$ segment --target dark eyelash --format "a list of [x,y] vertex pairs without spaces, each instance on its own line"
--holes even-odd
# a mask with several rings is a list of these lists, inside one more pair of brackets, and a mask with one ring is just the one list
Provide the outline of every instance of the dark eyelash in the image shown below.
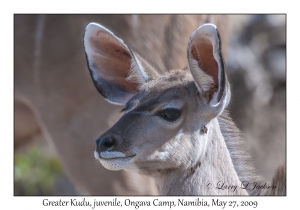
[[121,113],[126,111],[128,109],[125,107],[119,111],[121,112]]

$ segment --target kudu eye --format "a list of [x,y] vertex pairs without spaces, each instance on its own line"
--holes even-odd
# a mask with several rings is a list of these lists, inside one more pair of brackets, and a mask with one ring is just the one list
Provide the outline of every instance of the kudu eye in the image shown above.
[[159,112],[159,116],[165,120],[171,122],[172,122],[176,121],[179,117],[181,113],[181,110],[173,108],[169,108],[162,110]]

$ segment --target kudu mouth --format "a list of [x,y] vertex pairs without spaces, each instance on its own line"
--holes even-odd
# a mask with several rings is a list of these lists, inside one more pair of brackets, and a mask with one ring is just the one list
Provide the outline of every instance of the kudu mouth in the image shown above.
[[95,158],[100,161],[101,164],[106,168],[110,170],[120,170],[122,169],[132,162],[132,161],[136,155],[137,154],[129,153],[128,150],[124,151],[125,152],[118,151],[118,149],[121,144],[122,140],[119,136],[112,134],[105,134],[100,136],[100,137],[96,139],[96,149],[94,153]]
[[107,169],[110,170],[119,170],[127,168],[131,168],[127,166],[130,165],[128,166],[132,165],[133,161],[133,160],[136,155],[119,157],[121,156],[119,155],[124,153],[114,152],[108,152],[107,154],[111,156],[108,158],[104,158],[100,156],[98,152],[95,151],[95,158],[97,158],[102,165],[103,166]]

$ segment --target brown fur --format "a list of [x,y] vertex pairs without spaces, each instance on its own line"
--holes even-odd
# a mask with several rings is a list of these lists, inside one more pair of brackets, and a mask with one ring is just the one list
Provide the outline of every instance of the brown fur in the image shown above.
[[[94,163],[92,153],[95,144],[93,140],[102,132],[108,129],[119,117],[119,107],[110,104],[100,97],[92,84],[87,70],[85,56],[83,52],[82,39],[85,26],[90,22],[98,22],[109,28],[125,40],[125,42],[144,57],[161,72],[180,67],[187,66],[186,57],[186,45],[191,32],[200,25],[206,22],[213,22],[218,26],[226,49],[229,30],[228,23],[228,17],[221,15],[214,16],[210,15],[140,15],[139,24],[135,26],[131,15],[15,15],[14,72],[14,89],[15,98],[25,98],[34,114],[30,116],[42,131],[48,142],[53,145],[63,165],[65,171],[74,183],[86,194],[99,195],[157,194],[156,186],[153,181],[142,177],[134,173],[122,172],[111,172]],[[19,106],[15,106],[16,112]]]
[[263,194],[266,195],[286,195],[286,165],[284,164],[277,168],[276,173],[272,181],[272,185],[270,185],[275,187],[270,189],[269,189]]
[[285,165],[279,166],[271,183],[268,180],[264,180],[262,177],[258,176],[252,162],[251,157],[246,151],[243,138],[241,137],[241,133],[232,120],[227,110],[225,110],[218,118],[219,124],[226,143],[227,147],[230,152],[231,157],[234,165],[235,170],[237,171],[239,178],[242,182],[245,181],[251,183],[258,183],[262,185],[265,183],[271,186],[276,186],[276,188],[267,190],[263,189],[256,189],[252,190],[252,188],[247,192],[251,195],[286,195],[285,186],[286,188],[286,176]]
[[[156,180],[161,194],[167,195],[262,195],[264,190],[254,187],[263,183],[256,174],[250,163],[250,158],[242,147],[242,142],[238,130],[224,109],[228,104],[231,94],[226,74],[223,68],[222,56],[219,56],[220,48],[220,41],[215,26],[205,25],[194,32],[189,40],[188,49],[189,70],[173,70],[145,82],[131,99],[122,101],[126,106],[126,112],[116,124],[98,138],[96,157],[107,169],[114,170],[124,169],[129,170],[136,169],[139,173],[153,176]],[[209,180],[213,182],[224,181],[231,185],[240,186],[235,190],[220,190],[216,188],[207,189],[205,185]],[[217,64],[215,72],[220,85],[216,87],[212,85],[215,81],[207,74],[206,67],[213,64]],[[214,53],[204,55],[205,49],[200,45],[195,44],[195,39],[201,43],[209,35],[209,44]],[[171,104],[174,113],[182,113],[174,122],[163,114]],[[285,180],[279,180],[281,176],[278,171],[273,183],[278,185],[278,192],[283,193],[281,185],[285,186]],[[94,82],[106,91],[107,88],[98,77],[93,77]],[[212,88],[217,88],[216,93],[208,100],[204,91],[211,91]],[[108,88],[108,92],[116,97],[120,97],[117,89]],[[88,26],[87,31],[93,31],[102,30],[100,26]],[[86,52],[89,58],[94,52],[87,47]],[[107,141],[114,142],[108,146],[104,146]],[[246,188],[240,188],[241,182]],[[203,164],[200,171],[196,169]],[[136,70],[143,72],[142,67]],[[203,53],[192,54],[196,51]],[[210,57],[203,60],[206,56]],[[201,62],[200,67],[197,63]],[[119,84],[110,84],[114,86]],[[250,186],[254,186],[251,190]]]

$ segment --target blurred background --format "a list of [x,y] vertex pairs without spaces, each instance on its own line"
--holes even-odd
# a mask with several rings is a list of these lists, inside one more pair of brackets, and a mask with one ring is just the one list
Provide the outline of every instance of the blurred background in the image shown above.
[[[246,144],[246,148],[253,158],[253,162],[258,174],[269,180],[273,177],[276,166],[286,160],[286,15],[230,15],[231,23],[231,28],[230,43],[227,51],[226,60],[226,67],[231,85],[232,99],[229,108],[231,116],[243,134]],[[15,141],[19,137],[15,135],[14,170],[14,195],[79,195],[83,194],[67,177],[52,145],[48,144],[45,140],[39,129],[27,122],[28,129],[36,130],[30,137],[28,141]],[[15,108],[18,107],[18,110],[27,109],[15,100]],[[15,110],[15,124],[22,123]]]
[[243,133],[246,141],[247,148],[253,158],[254,162],[259,174],[263,175],[267,180],[271,179],[278,164],[284,162],[286,155],[286,15],[248,15],[241,18],[237,15],[232,16],[233,24],[230,45],[228,54],[227,67],[231,83],[231,89],[233,94],[231,103],[229,107],[231,115]]

